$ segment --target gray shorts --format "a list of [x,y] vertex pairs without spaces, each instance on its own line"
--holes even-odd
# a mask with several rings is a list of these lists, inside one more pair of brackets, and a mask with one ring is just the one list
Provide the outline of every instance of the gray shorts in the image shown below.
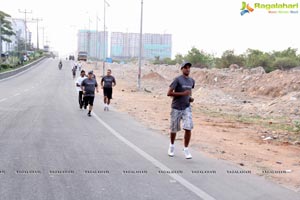
[[181,130],[181,119],[183,124],[183,129],[186,130],[191,130],[193,129],[192,112],[191,107],[188,107],[184,110],[182,110],[172,109],[171,114],[171,123],[170,130],[171,128],[171,133],[175,133]]

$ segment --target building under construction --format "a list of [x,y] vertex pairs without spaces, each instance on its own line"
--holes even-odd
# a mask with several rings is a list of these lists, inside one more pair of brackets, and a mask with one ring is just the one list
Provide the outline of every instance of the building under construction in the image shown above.
[[[115,59],[126,60],[139,57],[139,33],[133,33],[111,32],[111,43],[110,56]],[[167,58],[171,58],[172,52],[172,34],[154,34],[144,33],[142,39],[142,57],[145,59],[154,59],[158,56],[160,59]]]
[[[108,40],[108,36],[107,32],[105,32],[105,36],[103,31],[99,32],[91,30],[79,30],[78,33],[78,45],[77,52],[87,52],[88,58],[89,59],[95,60],[95,59],[99,60],[103,60],[108,54],[107,55]],[[105,44],[104,41],[104,35],[105,37]]]

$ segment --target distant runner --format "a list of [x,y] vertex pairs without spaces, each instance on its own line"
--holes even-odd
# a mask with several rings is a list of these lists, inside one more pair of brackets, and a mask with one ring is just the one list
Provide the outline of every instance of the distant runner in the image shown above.
[[82,109],[84,104],[83,97],[83,92],[81,88],[81,83],[82,85],[83,80],[87,78],[85,74],[85,72],[83,69],[80,74],[80,78],[79,76],[76,82],[76,86],[78,93],[78,100],[80,109]]
[[111,75],[111,71],[109,68],[107,71],[107,75],[102,78],[101,83],[101,87],[103,90],[104,98],[104,102],[105,106],[104,107],[104,111],[109,111],[109,107],[112,96],[113,88],[116,84],[115,78]]
[[78,67],[78,71],[81,71],[82,65],[82,64],[79,60]]
[[193,129],[192,112],[191,108],[190,103],[195,100],[191,97],[192,92],[191,92],[194,87],[195,83],[193,79],[189,77],[190,71],[192,64],[188,62],[181,64],[182,75],[175,78],[171,84],[167,95],[173,97],[171,115],[171,125],[170,130],[171,128],[170,138],[171,142],[169,147],[168,154],[171,157],[173,157],[175,148],[174,142],[176,138],[176,133],[181,130],[180,124],[182,120],[183,124],[183,129],[185,130],[184,141],[184,147],[183,151],[187,160],[193,158],[189,151],[188,146],[190,141],[191,135],[191,130]]
[[76,76],[76,69],[75,64],[72,68],[72,72],[73,78],[74,80]]
[[81,88],[83,92],[84,96],[84,107],[86,110],[88,104],[89,106],[89,110],[87,115],[90,117],[91,117],[91,111],[92,111],[95,94],[95,88],[98,94],[98,91],[99,93],[98,86],[96,79],[93,78],[93,72],[91,71],[89,72],[88,73],[88,78],[84,79],[81,84]]

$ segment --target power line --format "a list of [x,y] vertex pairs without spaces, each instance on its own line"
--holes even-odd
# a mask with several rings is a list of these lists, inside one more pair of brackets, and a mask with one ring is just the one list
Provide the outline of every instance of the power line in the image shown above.
[[36,21],[37,25],[37,50],[39,50],[39,21],[42,21],[44,19],[40,18],[33,18],[32,20]]
[[23,11],[19,9],[19,13],[21,13],[25,14],[25,52],[27,52],[27,14],[31,14],[32,12],[31,10],[30,12],[25,9],[24,11]]

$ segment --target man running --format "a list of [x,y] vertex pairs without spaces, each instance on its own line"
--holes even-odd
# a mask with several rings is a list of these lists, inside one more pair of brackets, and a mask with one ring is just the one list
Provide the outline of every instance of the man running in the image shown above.
[[93,78],[93,72],[91,71],[89,72],[88,73],[88,78],[84,79],[81,84],[81,88],[83,92],[84,96],[84,107],[86,110],[88,104],[89,106],[89,110],[87,115],[90,117],[91,117],[91,111],[92,111],[95,94],[95,88],[98,94],[98,91],[99,93],[98,86],[96,79]]
[[107,71],[107,75],[102,78],[101,83],[101,87],[103,90],[104,98],[104,102],[105,106],[104,107],[104,111],[109,111],[109,107],[111,99],[112,99],[112,95],[113,89],[112,89],[116,84],[115,78],[111,75],[111,69],[108,69]]
[[192,157],[189,151],[188,146],[190,141],[191,135],[191,130],[193,129],[192,112],[191,108],[190,103],[195,100],[191,97],[191,92],[194,87],[195,83],[193,79],[189,77],[190,71],[192,64],[188,62],[181,64],[182,75],[174,79],[170,86],[169,90],[167,94],[168,96],[173,97],[171,115],[171,125],[170,130],[171,128],[170,138],[171,142],[169,147],[168,154],[170,157],[174,157],[174,151],[175,149],[174,142],[176,138],[176,133],[181,130],[180,124],[182,120],[183,123],[183,129],[185,130],[184,141],[184,149],[183,149],[186,159],[191,159]]
[[82,64],[79,60],[78,67],[78,71],[81,71],[82,65]]
[[74,66],[73,65],[72,70],[73,79],[75,79],[76,75],[76,67]]
[[80,110],[81,109],[83,108],[84,101],[83,100],[83,92],[81,88],[81,85],[84,79],[86,79],[85,71],[83,70],[81,70],[80,77],[79,76],[76,82],[76,88],[78,92],[78,96],[79,94],[78,98]]

